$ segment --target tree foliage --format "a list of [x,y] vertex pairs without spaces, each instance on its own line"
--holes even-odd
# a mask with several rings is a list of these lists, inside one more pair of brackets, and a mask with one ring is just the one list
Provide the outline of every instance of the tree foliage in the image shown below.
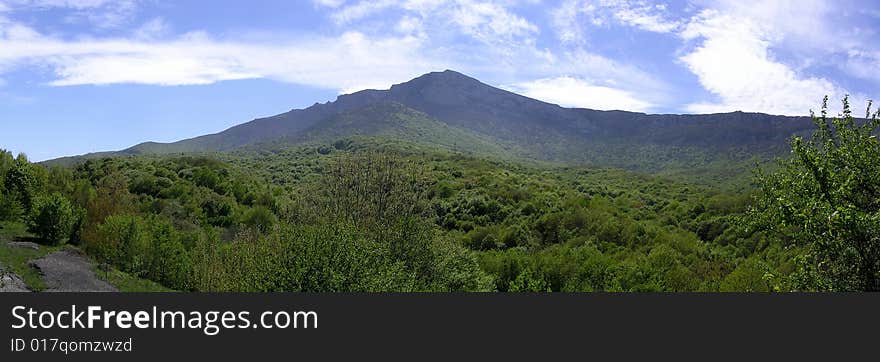
[[42,239],[52,244],[63,244],[70,238],[74,227],[80,214],[70,202],[63,196],[56,192],[46,195],[37,196],[34,200],[28,220],[29,230]]
[[791,142],[792,157],[780,162],[780,170],[769,174],[760,173],[757,178],[761,191],[750,213],[753,226],[771,233],[785,243],[805,248],[806,253],[800,258],[800,268],[789,285],[794,289],[811,290],[851,291],[855,290],[880,291],[880,144],[877,139],[880,123],[877,112],[872,114],[869,103],[866,119],[854,119],[847,99],[843,99],[843,112],[839,117],[827,117],[827,96],[819,116],[812,116],[817,129],[810,139],[795,137]]

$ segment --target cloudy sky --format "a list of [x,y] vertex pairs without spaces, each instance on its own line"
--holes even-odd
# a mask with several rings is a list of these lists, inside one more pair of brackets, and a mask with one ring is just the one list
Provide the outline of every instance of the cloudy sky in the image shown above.
[[248,120],[335,99],[337,95],[371,87],[381,89],[433,70],[454,69],[493,85],[564,106],[662,113],[705,113],[741,110],[802,116],[818,106],[824,94],[838,99],[847,93],[859,107],[880,93],[880,3],[876,1],[759,1],[709,0],[674,1],[408,0],[197,1],[145,0],[0,0],[0,146],[39,160],[94,151],[120,149],[146,140],[171,141],[217,131]]

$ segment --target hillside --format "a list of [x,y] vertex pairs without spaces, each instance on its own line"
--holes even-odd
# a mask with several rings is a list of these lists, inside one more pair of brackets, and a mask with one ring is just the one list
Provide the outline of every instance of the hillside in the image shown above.
[[[703,173],[709,169],[744,163],[754,157],[766,159],[779,154],[785,148],[785,140],[795,134],[806,134],[813,126],[806,117],[790,117],[740,112],[700,115],[655,115],[631,112],[565,108],[496,88],[459,73],[448,70],[427,74],[405,83],[394,85],[388,90],[367,90],[340,96],[334,101],[247,122],[217,133],[170,143],[146,142],[121,151],[116,154],[169,154],[236,150],[246,146],[250,149],[275,148],[308,144],[329,144],[353,136],[386,137],[398,141],[414,143],[433,148],[545,161],[617,167],[655,173]],[[113,153],[101,153],[94,156],[106,156]]]

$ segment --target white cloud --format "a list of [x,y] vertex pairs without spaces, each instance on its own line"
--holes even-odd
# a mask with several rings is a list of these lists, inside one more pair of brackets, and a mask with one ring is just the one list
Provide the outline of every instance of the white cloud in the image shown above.
[[880,82],[880,51],[876,52],[871,52],[855,50],[851,50],[848,54],[847,60],[843,63],[842,67],[845,72],[851,75],[859,78],[872,80]]
[[103,29],[110,29],[123,27],[131,22],[134,18],[138,8],[138,3],[134,0],[116,0],[97,10],[85,11],[81,11],[69,17],[73,21],[79,21],[79,19],[85,19],[98,28]]
[[66,10],[63,20],[70,23],[82,23],[86,22],[98,29],[109,29],[118,28],[128,24],[134,17],[139,6],[139,0],[0,0],[0,12],[8,12],[25,9],[59,9]]
[[[631,98],[638,98],[641,102],[631,102],[627,103],[637,107],[629,110],[644,110],[662,104],[668,104],[670,96],[669,85],[635,66],[582,50],[574,50],[557,54],[549,53],[542,58],[537,54],[526,62],[516,64],[512,79],[565,79],[570,78],[578,80],[583,84],[615,91],[613,99],[624,99],[623,94]],[[517,84],[522,82],[514,80],[503,84]],[[570,83],[556,82],[562,86]],[[621,106],[626,103],[619,102],[614,104]],[[540,86],[553,83],[541,82]]]
[[570,77],[557,77],[516,84],[506,87],[510,90],[537,99],[567,107],[574,107],[604,110],[623,110],[644,112],[650,110],[653,106],[645,101],[639,100],[637,96],[623,90],[602,86],[594,85],[584,81]]
[[116,0],[4,0],[10,7],[17,8],[25,7],[48,8],[64,8],[83,9],[100,7],[114,2]]
[[[563,75],[574,77],[591,85],[593,90],[611,90],[615,96],[633,94],[626,90],[639,90],[640,96],[646,99],[642,102],[616,103],[635,105],[643,109],[645,104],[663,99],[666,86],[654,77],[631,65],[620,63],[582,49],[570,50],[554,50],[538,47],[536,37],[540,32],[540,28],[512,10],[516,5],[527,2],[534,5],[534,1],[501,0],[491,1],[463,0],[446,1],[440,0],[401,0],[374,2],[352,2],[333,11],[331,17],[349,22],[365,19],[390,21],[389,25],[402,34],[410,34],[424,42],[424,47],[420,51],[426,58],[437,59],[443,68],[451,68],[478,75],[485,80],[497,84],[520,84],[523,80],[554,79]],[[384,11],[382,17],[369,18],[381,10],[392,7],[403,12],[398,19],[389,19]],[[534,83],[535,87],[549,83]]]
[[336,37],[314,37],[284,41],[272,40],[262,43],[215,39],[202,33],[191,33],[160,42],[147,39],[88,39],[69,41],[46,36],[19,24],[0,27],[0,41],[3,45],[0,62],[6,69],[17,66],[35,65],[52,68],[57,78],[49,82],[56,86],[129,83],[164,85],[207,84],[219,81],[252,78],[266,78],[339,90],[361,89],[371,87],[385,87],[437,68],[436,64],[424,58],[420,52],[421,43],[418,38],[406,36],[397,37],[371,38],[359,32],[348,32]]
[[170,26],[161,16],[148,21],[135,30],[133,34],[136,39],[147,39],[145,40],[160,38],[170,33]]
[[656,4],[641,0],[566,0],[551,12],[554,28],[560,40],[564,42],[583,42],[587,25],[598,26],[606,26],[612,23],[634,27],[641,30],[659,33],[671,33],[677,31],[682,25],[680,21],[671,19],[664,5]]
[[681,26],[679,22],[666,19],[662,12],[666,8],[656,5],[647,5],[643,3],[634,4],[629,2],[619,2],[614,10],[614,15],[620,22],[648,31],[660,33],[666,33],[673,32]]
[[[601,103],[584,103],[560,97],[561,93],[544,98],[566,104],[599,108],[615,107],[639,110],[661,101],[666,87],[654,77],[635,67],[582,50],[552,50],[537,47],[534,37],[541,30],[507,7],[520,1],[478,1],[402,0],[393,5],[402,11],[395,17],[378,19],[397,31],[380,35],[348,30],[337,36],[261,34],[250,34],[243,38],[218,38],[197,32],[169,37],[169,25],[159,18],[148,21],[132,32],[133,38],[62,38],[45,35],[20,24],[0,24],[0,42],[5,50],[0,53],[0,74],[14,67],[50,70],[48,84],[59,86],[130,83],[161,85],[193,85],[240,79],[264,78],[337,90],[346,93],[368,88],[383,89],[432,70],[453,69],[478,76],[489,83],[520,85],[522,89],[549,94],[546,87],[556,84],[591,95],[602,94]],[[331,14],[354,14],[350,8],[359,6],[360,2],[341,2],[330,10]],[[566,83],[566,79],[577,80],[576,86]],[[638,94],[642,101],[633,101],[632,94]]]
[[400,2],[396,0],[374,0],[372,1],[361,1],[353,5],[342,7],[332,15],[334,19],[337,23],[343,24],[358,20],[376,13],[387,8],[398,4]]
[[421,19],[411,16],[405,16],[399,21],[395,27],[395,30],[403,34],[414,34],[422,37],[426,35],[422,32],[424,31],[423,24]]
[[[847,92],[827,79],[800,73],[775,58],[770,48],[790,34],[780,31],[780,26],[768,26],[761,17],[752,15],[753,8],[742,12],[733,11],[705,10],[693,18],[681,35],[685,40],[696,40],[700,42],[696,48],[679,58],[698,78],[701,85],[719,99],[714,102],[701,102],[688,105],[687,110],[694,112],[722,112],[738,110],[763,112],[773,114],[804,115],[816,108],[823,96],[828,95],[833,99],[841,99]],[[808,23],[812,21],[800,18],[799,22]]]
[[[693,0],[683,12],[674,17],[664,5],[641,0],[566,0],[550,12],[553,27],[561,42],[582,49],[589,46],[589,28],[613,25],[629,26],[646,31],[676,35],[686,43],[676,51],[678,60],[697,77],[700,84],[714,98],[686,105],[685,110],[692,112],[722,112],[740,110],[784,114],[807,114],[826,94],[835,99],[841,99],[847,92],[839,83],[814,73],[822,67],[835,67],[854,77],[872,80],[880,79],[880,53],[869,48],[877,49],[873,40],[876,34],[857,25],[843,26],[821,26],[837,16],[840,8],[858,8],[858,4],[839,4],[821,0],[786,0],[755,2],[745,2],[737,0]],[[655,104],[664,102],[656,90],[634,82],[622,85],[585,75],[591,84],[631,90]],[[634,78],[618,74],[610,77],[614,80]],[[867,96],[855,93],[853,100],[863,101]],[[614,67],[598,66],[614,72]],[[703,9],[691,17],[691,11]],[[795,61],[783,59],[780,53]]]
[[313,0],[313,3],[320,6],[335,8],[340,6],[344,4],[346,0]]
[[582,31],[578,19],[578,13],[582,10],[580,1],[572,0],[566,0],[557,8],[551,11],[552,22],[560,40],[564,42],[570,42],[582,40]]
[[499,43],[508,42],[512,39],[528,40],[528,38],[539,31],[538,27],[523,17],[516,14],[510,10],[510,4],[517,1],[469,0],[364,0],[344,6],[339,6],[330,16],[339,24],[344,25],[370,17],[390,8],[400,9],[406,12],[405,18],[419,20],[420,23],[431,23],[437,25],[434,29],[441,30],[445,27],[452,26],[459,32],[486,43]]
[[479,39],[488,41],[497,37],[522,37],[538,32],[538,27],[527,20],[509,11],[502,6],[493,2],[459,1],[457,6],[451,13],[451,22],[457,25],[466,33]]
[[55,61],[56,71],[59,78],[49,84],[57,86],[92,84],[136,83],[164,85],[189,85],[208,84],[221,80],[257,78],[261,75],[257,73],[250,73],[233,59],[205,56],[167,57],[160,54],[130,54],[126,55],[109,55],[63,58]]

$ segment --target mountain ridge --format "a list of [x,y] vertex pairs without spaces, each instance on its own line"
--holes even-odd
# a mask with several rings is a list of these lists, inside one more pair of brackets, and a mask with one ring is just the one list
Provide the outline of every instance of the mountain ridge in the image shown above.
[[[619,110],[605,111],[580,108],[566,108],[487,85],[474,78],[452,70],[426,74],[403,83],[393,85],[387,90],[365,90],[338,96],[335,100],[243,123],[220,132],[169,143],[145,142],[111,154],[123,155],[229,151],[243,147],[274,143],[302,144],[318,140],[329,141],[326,136],[344,137],[362,133],[369,135],[392,134],[424,144],[434,143],[430,137],[460,137],[467,140],[460,146],[445,147],[477,152],[493,149],[507,150],[520,157],[540,160],[591,164],[658,171],[667,166],[649,166],[654,160],[646,159],[643,166],[635,166],[616,160],[655,154],[661,159],[675,159],[694,152],[684,163],[721,159],[745,149],[751,156],[777,154],[786,139],[795,134],[808,134],[814,126],[808,117],[795,117],[739,112],[697,115],[681,114],[649,114]],[[360,123],[337,124],[337,129],[315,132],[343,115]],[[421,129],[429,134],[400,129],[400,125],[386,121],[402,114],[407,118],[406,127]],[[452,131],[444,131],[437,122],[448,125]],[[376,105],[387,105],[379,108],[386,113],[376,112]],[[391,103],[401,107],[388,107]]]

